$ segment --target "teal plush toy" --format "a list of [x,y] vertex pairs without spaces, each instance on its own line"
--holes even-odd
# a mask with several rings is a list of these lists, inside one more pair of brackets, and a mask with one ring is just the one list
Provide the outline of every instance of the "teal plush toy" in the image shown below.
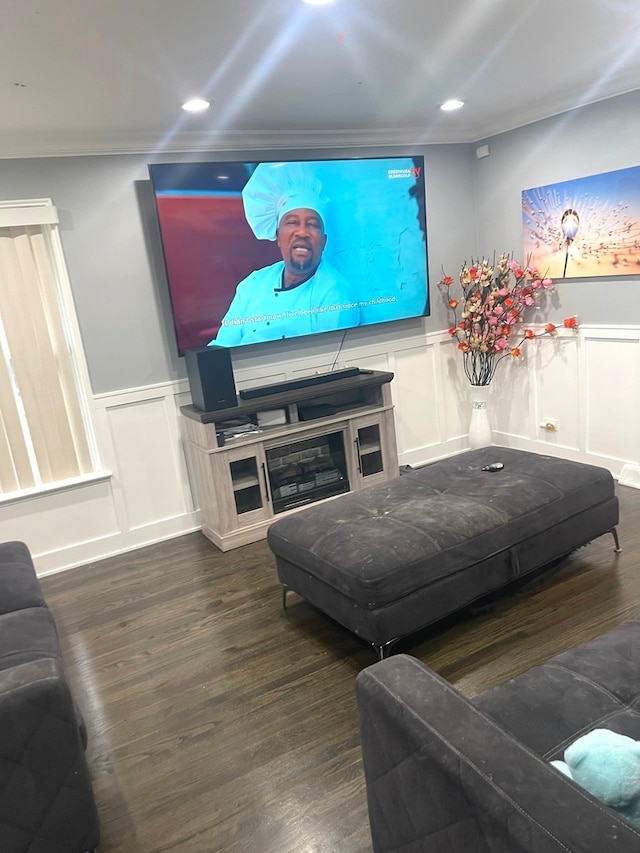
[[628,820],[640,824],[640,742],[626,736],[604,729],[595,729],[578,739],[566,749],[564,755],[565,761],[552,761],[551,764],[584,788],[594,796]]

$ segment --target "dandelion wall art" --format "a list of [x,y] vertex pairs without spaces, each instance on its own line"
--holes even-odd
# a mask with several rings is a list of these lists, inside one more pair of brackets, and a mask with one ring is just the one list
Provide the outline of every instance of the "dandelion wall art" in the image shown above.
[[634,167],[525,190],[522,194],[524,257],[545,274],[555,279],[562,278],[632,275],[640,273],[640,167]]

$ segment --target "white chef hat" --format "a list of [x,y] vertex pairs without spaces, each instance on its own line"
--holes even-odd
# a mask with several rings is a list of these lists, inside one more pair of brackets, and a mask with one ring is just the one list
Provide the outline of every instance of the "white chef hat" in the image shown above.
[[278,225],[283,215],[293,209],[306,208],[316,211],[325,223],[327,200],[321,196],[322,184],[315,176],[309,164],[292,162],[293,163],[259,163],[242,191],[243,204],[247,221],[258,239],[275,240]]

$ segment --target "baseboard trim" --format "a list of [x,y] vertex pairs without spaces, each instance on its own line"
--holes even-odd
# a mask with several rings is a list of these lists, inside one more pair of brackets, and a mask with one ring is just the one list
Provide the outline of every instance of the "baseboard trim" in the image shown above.
[[640,466],[629,464],[625,464],[622,468],[618,480],[619,484],[636,488],[640,488]]
[[193,532],[201,530],[200,511],[194,512],[125,532],[76,544],[59,550],[33,555],[37,575],[41,577],[103,560],[110,557]]

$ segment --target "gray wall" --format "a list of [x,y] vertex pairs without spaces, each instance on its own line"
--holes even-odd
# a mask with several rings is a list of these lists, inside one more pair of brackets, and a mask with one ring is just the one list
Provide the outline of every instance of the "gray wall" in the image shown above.
[[[177,155],[159,157],[149,154],[0,161],[0,194],[3,199],[52,198],[61,214],[61,234],[94,393],[137,387],[185,377],[184,363],[177,355],[147,167],[148,162],[182,159]],[[473,254],[512,251],[518,257],[522,250],[520,195],[522,189],[639,164],[637,140],[640,135],[640,92],[634,92],[479,142],[489,144],[490,157],[475,159],[476,145],[443,145],[409,148],[332,149],[312,154],[335,156],[406,154],[424,153],[427,190],[427,221],[432,313],[425,321],[401,321],[394,325],[395,338],[419,329],[437,331],[449,325],[437,286],[443,269],[455,276],[462,261]],[[625,324],[640,322],[640,292],[637,275],[607,279],[574,279],[561,283],[555,298],[554,316],[579,315],[583,323]],[[342,334],[330,333],[311,340],[303,339],[233,351],[234,365],[266,365],[275,355],[293,358],[301,350],[333,360]],[[190,154],[187,159],[262,159],[274,152],[249,152]],[[382,349],[390,329],[372,327],[349,332],[350,342],[379,340]],[[310,152],[282,151],[277,156],[304,156]]]
[[146,207],[141,207],[139,196],[144,197],[147,181],[145,158],[128,156],[92,157],[0,161],[0,185],[3,199],[48,197],[59,209],[61,236],[94,393],[144,385],[176,378],[179,373],[178,361],[163,307],[164,291],[158,286],[153,231],[148,230]]
[[[479,142],[489,145],[490,156],[475,162],[475,210],[477,215],[480,252],[513,251],[520,258],[522,251],[521,210],[521,191],[525,189],[640,165],[640,90],[604,101]],[[633,275],[604,278],[571,278],[558,283],[552,308],[554,317],[577,315],[584,324],[628,325],[640,323],[640,269]]]
[[[184,363],[177,353],[147,165],[154,160],[153,155],[113,155],[109,156],[0,160],[0,192],[3,199],[51,198],[60,211],[61,236],[94,393],[132,388],[185,377]],[[453,145],[401,150],[403,154],[424,153],[428,198],[427,209],[433,315],[424,321],[401,321],[395,324],[398,336],[418,325],[441,330],[447,323],[434,283],[440,276],[440,266],[458,264],[458,246],[475,242],[475,225],[471,200],[473,148]],[[307,339],[251,347],[251,354],[234,351],[234,364],[268,363],[271,356],[291,355],[306,349],[332,360],[343,335],[331,332],[311,341]],[[209,153],[189,156],[183,159],[256,159],[272,157],[268,152]],[[375,156],[398,153],[398,149],[332,150],[313,154],[335,156]],[[349,332],[350,340],[375,340],[381,326]],[[182,159],[176,154],[154,158],[162,163]],[[302,156],[304,151],[281,151],[278,156]]]

